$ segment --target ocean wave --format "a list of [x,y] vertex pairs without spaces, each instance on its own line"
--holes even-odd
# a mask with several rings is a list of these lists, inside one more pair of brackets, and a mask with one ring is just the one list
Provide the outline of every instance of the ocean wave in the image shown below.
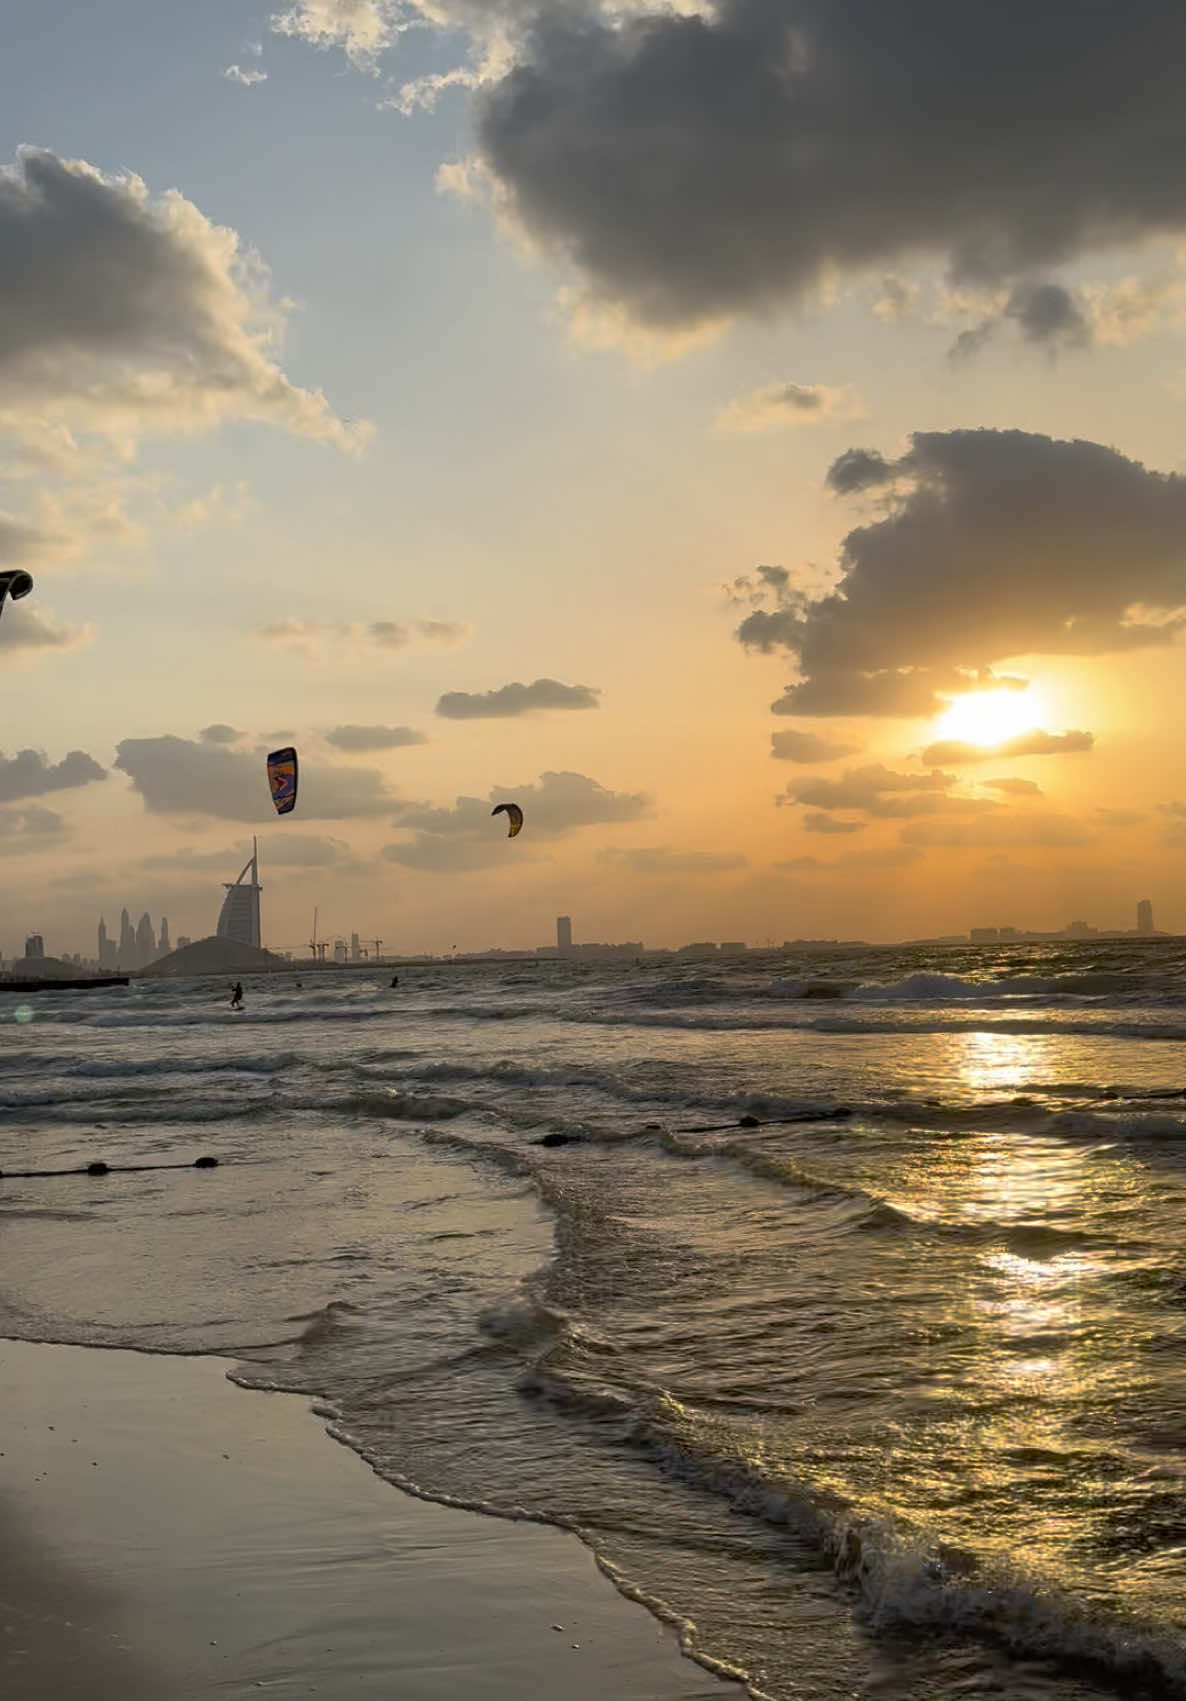
[[820,1015],[792,1012],[776,1015],[749,1009],[690,1013],[650,1011],[625,1014],[606,1012],[580,1018],[590,1025],[683,1029],[708,1032],[799,1031],[839,1035],[883,1034],[996,1033],[1011,1035],[1064,1035],[1186,1042],[1186,1023],[1111,1019],[1103,1016],[1095,1020],[1062,1014],[1003,1015],[992,1011],[930,1014],[921,1004],[917,1015]]
[[[1112,1682],[1142,1686],[1161,1696],[1186,1696],[1186,1649],[1175,1626],[1143,1621],[1075,1599],[1019,1565],[1001,1564],[937,1540],[885,1512],[864,1509],[831,1488],[763,1466],[732,1451],[725,1430],[719,1424],[697,1427],[691,1413],[666,1394],[635,1393],[549,1367],[546,1356],[525,1370],[517,1383],[525,1396],[615,1430],[617,1440],[642,1452],[666,1474],[724,1498],[735,1511],[793,1531],[829,1560],[837,1580],[858,1590],[863,1614],[877,1627],[970,1635],[1020,1656],[1055,1662],[1068,1669],[1092,1667]],[[581,1532],[595,1547],[597,1535]]]

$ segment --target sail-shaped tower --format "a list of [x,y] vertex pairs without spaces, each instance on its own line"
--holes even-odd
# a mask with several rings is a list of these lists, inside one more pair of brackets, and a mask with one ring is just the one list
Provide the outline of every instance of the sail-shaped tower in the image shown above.
[[225,883],[226,892],[217,927],[216,937],[259,948],[261,943],[260,918],[260,893],[262,889],[258,880],[257,841],[253,838],[252,856],[234,883]]

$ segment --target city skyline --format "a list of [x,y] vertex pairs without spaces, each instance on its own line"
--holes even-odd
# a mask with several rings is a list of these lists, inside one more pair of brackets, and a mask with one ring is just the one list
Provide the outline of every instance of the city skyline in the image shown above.
[[[644,955],[725,956],[844,945],[999,944],[1102,938],[1176,937],[1155,929],[1151,900],[1141,898],[1135,905],[1135,928],[1096,926],[1078,919],[1059,929],[1020,929],[1008,924],[973,925],[962,933],[882,941],[836,938],[785,939],[777,945],[769,938],[754,940],[701,940],[659,945],[640,940],[586,941],[574,938],[572,916],[555,917],[555,944],[522,943],[508,947],[479,947],[465,955],[506,954],[529,957],[556,957],[587,961]],[[45,952],[43,935],[29,936],[42,941],[38,953],[105,969],[136,970],[169,954],[168,921],[161,917],[161,937],[153,941],[150,955],[142,955],[141,930],[146,926],[151,937],[151,922],[146,912],[134,930],[126,907],[121,914],[121,940],[127,937],[129,957],[121,961],[117,942],[106,934],[104,917],[98,923],[98,953],[94,959],[73,950]],[[359,966],[371,962],[427,956],[447,961],[454,953],[443,949],[428,953],[403,952],[394,947],[384,953],[382,938],[363,940],[356,928],[347,935],[333,931],[319,943],[318,961]],[[304,958],[301,947],[267,943],[264,948],[298,962],[314,962],[312,952]],[[175,948],[182,949],[191,943],[190,936],[180,935]],[[223,882],[226,893],[237,889],[237,883]],[[207,937],[235,938],[232,933],[216,933]]]

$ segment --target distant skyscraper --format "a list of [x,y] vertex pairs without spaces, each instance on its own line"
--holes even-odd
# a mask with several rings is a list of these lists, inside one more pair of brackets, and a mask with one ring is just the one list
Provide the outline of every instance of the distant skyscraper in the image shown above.
[[117,959],[120,966],[124,968],[136,967],[136,942],[128,911],[125,907],[121,912],[120,934]]
[[168,955],[172,949],[170,941],[167,917],[162,916],[158,946],[158,956]]
[[104,918],[100,917],[98,925],[98,954],[97,959],[100,967],[104,966],[107,960],[110,942],[108,937]]
[[136,929],[135,940],[137,967],[146,967],[154,960],[156,952],[156,942],[154,930],[149,916],[146,911],[141,917]]
[[572,927],[571,918],[567,916],[556,917],[556,928],[557,950],[560,955],[568,955],[572,949]]
[[351,936],[350,951],[350,961],[357,962],[361,960],[361,949],[359,936],[357,932],[352,932]]
[[39,934],[33,934],[27,937],[25,944],[25,959],[41,959],[45,956],[43,937]]
[[1143,899],[1138,902],[1137,909],[1137,931],[1142,934],[1151,934],[1154,930],[1153,916],[1151,900]]
[[[253,854],[233,884],[225,883],[226,893],[217,927],[217,937],[260,948],[260,893],[262,889],[258,881],[257,846],[253,838]],[[250,873],[250,881],[244,880]]]

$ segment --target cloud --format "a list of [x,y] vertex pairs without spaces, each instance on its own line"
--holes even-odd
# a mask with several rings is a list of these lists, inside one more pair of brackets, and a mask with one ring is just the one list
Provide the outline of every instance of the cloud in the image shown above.
[[1157,811],[1168,818],[1168,823],[1161,843],[1169,848],[1179,848],[1186,845],[1186,804],[1178,800],[1157,805]]
[[910,314],[918,294],[918,285],[890,273],[882,278],[879,293],[872,303],[872,312],[878,318],[887,323],[901,320]]
[[855,872],[907,866],[919,860],[922,853],[915,847],[898,846],[844,853],[840,857],[830,860],[807,856],[779,862],[774,865],[779,870],[805,872]]
[[807,386],[786,382],[765,386],[733,400],[717,416],[717,428],[728,432],[751,433],[789,425],[860,419],[867,417],[867,408],[850,387]]
[[[916,718],[935,715],[947,706],[946,695],[976,690],[980,683],[976,676],[949,669],[891,669],[867,673],[843,668],[788,685],[783,696],[770,705],[774,715],[841,716]],[[777,638],[770,631],[757,647],[771,651],[780,643],[794,642],[793,632],[780,626]],[[739,637],[762,617],[760,610],[741,625]],[[777,623],[779,615],[766,617]]]
[[15,809],[0,809],[0,855],[13,855],[38,852],[55,847],[63,842],[68,836],[64,819],[55,812],[36,806]]
[[508,864],[501,846],[491,843],[484,843],[472,838],[448,838],[422,834],[410,840],[389,844],[383,847],[381,854],[387,860],[418,871],[438,873],[466,873]]
[[388,619],[346,623],[285,618],[256,629],[254,635],[260,641],[286,646],[310,659],[321,659],[327,654],[341,653],[346,648],[372,647],[390,650],[400,650],[418,641],[452,646],[465,641],[472,633],[472,627],[466,623],[423,620],[406,624]]
[[914,434],[906,453],[893,463],[868,450],[850,451],[834,464],[828,480],[839,491],[880,489],[883,515],[850,531],[841,543],[835,587],[815,596],[791,582],[767,587],[767,607],[754,610],[737,629],[742,644],[795,656],[802,676],[779,705],[779,712],[826,714],[930,714],[936,693],[982,688],[990,682],[983,672],[1002,657],[1037,654],[1095,655],[1169,643],[1186,624],[1186,476],[1155,472],[1096,442],[1058,440],[1026,432],[979,429]]
[[0,803],[8,803],[21,798],[37,796],[60,790],[77,788],[107,778],[106,771],[88,754],[80,750],[73,750],[57,764],[50,764],[44,753],[26,747],[13,758],[0,757]]
[[[127,775],[150,813],[204,815],[227,820],[266,821],[271,808],[262,756],[168,735],[161,737],[125,739],[118,746],[114,767]],[[328,767],[315,762],[302,763],[299,809],[303,816],[314,819],[345,819],[389,814],[399,801],[387,790],[384,776],[374,769]]]
[[949,848],[1035,846],[1067,847],[1090,843],[1093,837],[1082,824],[1064,815],[1037,811],[1024,814],[995,814],[971,821],[920,821],[911,823],[902,829],[901,838],[905,844],[920,846],[939,846]]
[[1148,818],[1147,813],[1139,810],[1097,807],[1094,812],[1095,818],[1103,825],[1121,828],[1134,826],[1145,822]]
[[513,717],[547,709],[583,710],[599,708],[600,690],[583,685],[566,685],[549,678],[539,678],[529,685],[516,682],[482,693],[451,692],[443,694],[436,705],[436,713],[447,718],[461,719]]
[[319,48],[340,45],[356,65],[369,69],[377,57],[390,43],[400,26],[404,7],[401,0],[298,0],[288,9],[272,16],[271,27],[276,33],[298,37]]
[[234,743],[243,735],[234,728],[224,723],[214,723],[201,730],[199,737],[205,743],[221,745]]
[[286,834],[281,836],[269,835],[261,841],[261,858],[266,866],[299,868],[332,866],[341,862],[350,856],[350,846],[332,837],[306,834]]
[[[476,165],[491,183],[495,205],[541,247],[574,265],[590,293],[644,323],[666,328],[768,310],[814,293],[833,274],[885,266],[922,253],[942,257],[957,279],[1025,280],[1044,268],[1186,227],[1186,185],[1176,165],[1186,140],[1180,69],[1186,50],[1186,15],[1168,0],[1133,0],[1124,10],[1063,0],[954,6],[923,0],[795,0],[716,0],[712,7],[663,7],[655,1],[647,8],[545,5],[505,74],[476,94]],[[365,56],[403,9],[360,0],[353,36]],[[327,38],[317,15],[346,10],[331,0],[303,0],[304,34]]]
[[955,776],[937,771],[924,775],[903,774],[887,769],[883,764],[870,764],[858,769],[849,770],[839,779],[815,777],[787,782],[786,794],[790,801],[825,809],[872,810],[889,794],[937,794],[946,792],[955,782]]
[[1094,745],[1094,734],[1079,730],[1055,734],[1036,729],[988,746],[957,740],[936,741],[922,752],[921,760],[929,766],[942,764],[959,765],[1010,758],[1075,754],[1091,750]]
[[1035,782],[1029,779],[1014,777],[1005,777],[978,782],[983,786],[1010,796],[1042,796],[1041,787]]
[[46,150],[25,147],[0,175],[0,406],[106,433],[188,432],[238,418],[265,421],[304,436],[350,447],[359,439],[333,413],[322,395],[292,384],[274,360],[283,310],[267,298],[267,276],[259,260],[245,253],[235,232],[213,224],[176,190],[152,200],[143,181],[132,174],[106,175],[85,162],[64,160]]
[[771,736],[771,755],[774,759],[806,764],[829,762],[855,753],[858,747],[833,741],[813,733],[792,729],[774,732]]
[[1179,273],[1164,273],[1147,279],[1128,277],[1111,284],[1082,284],[1073,289],[1053,281],[1023,280],[1010,290],[996,292],[989,311],[983,312],[983,298],[945,291],[949,314],[982,309],[977,322],[959,334],[949,354],[955,363],[975,356],[1012,322],[1025,341],[1053,353],[1061,349],[1081,348],[1091,344],[1125,346],[1160,329],[1165,324],[1181,324],[1186,300],[1186,282]]
[[607,848],[598,853],[598,861],[628,866],[635,873],[648,876],[667,876],[707,874],[739,869],[747,866],[747,858],[740,854],[679,851],[663,846],[631,849]]
[[[384,847],[383,857],[410,867],[441,872],[457,872],[505,864],[508,857],[529,854],[532,840],[559,838],[583,826],[640,820],[650,813],[650,799],[644,794],[614,793],[588,777],[571,771],[544,771],[537,784],[493,788],[486,799],[460,796],[452,808],[413,806],[400,809],[396,825],[416,836]],[[491,820],[491,805],[503,801],[518,801],[525,814],[524,836],[510,844],[500,819]]]
[[346,752],[360,752],[405,747],[427,743],[425,734],[406,726],[389,727],[378,725],[348,725],[339,726],[326,734],[326,741],[336,748]]
[[[340,863],[350,855],[349,845],[331,837],[298,833],[285,833],[281,835],[266,835],[259,839],[260,866],[265,870],[270,867],[323,867]],[[251,857],[251,842],[244,840],[230,846],[212,850],[198,850],[190,846],[141,858],[137,866],[145,869],[187,871],[237,871]]]
[[60,556],[68,546],[68,540],[58,534],[47,531],[0,511],[0,563],[7,567],[30,567],[44,560]]
[[268,81],[268,74],[262,70],[252,69],[242,70],[238,64],[232,64],[224,69],[222,74],[224,78],[246,87],[252,87]]
[[28,652],[77,649],[91,643],[93,631],[89,624],[73,626],[55,621],[49,613],[40,608],[27,606],[31,599],[25,599],[20,603],[7,605],[0,620],[0,652]]
[[838,835],[850,834],[865,830],[865,823],[842,821],[826,813],[809,811],[803,818],[803,827],[808,831],[821,834]]
[[1026,342],[1044,347],[1051,353],[1060,348],[1084,347],[1093,340],[1092,322],[1069,289],[1058,283],[1031,279],[1017,283],[1003,301],[999,311],[986,316],[975,326],[961,333],[950,353],[955,361],[973,357],[983,349],[999,329],[1012,322]]

